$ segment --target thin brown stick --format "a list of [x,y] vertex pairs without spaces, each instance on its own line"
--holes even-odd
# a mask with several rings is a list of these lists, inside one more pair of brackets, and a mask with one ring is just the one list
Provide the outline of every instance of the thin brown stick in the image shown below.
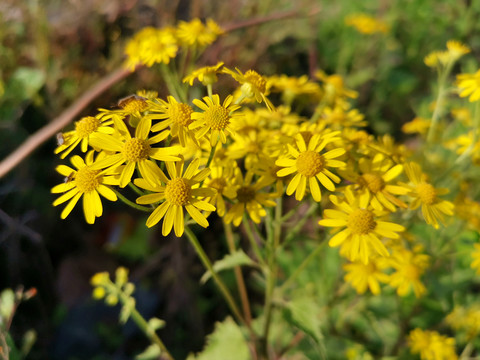
[[38,147],[57,133],[68,124],[93,100],[109,88],[129,75],[131,72],[123,68],[119,68],[98,81],[81,96],[74,103],[48,124],[29,137],[13,152],[4,159],[0,164],[0,179],[4,176],[28,156]]
[[269,22],[273,21],[280,20],[302,16],[311,16],[315,15],[320,12],[320,8],[314,8],[306,14],[299,10],[294,10],[282,12],[278,12],[267,16],[254,18],[228,24],[222,25],[222,29],[226,32],[230,32],[236,30],[248,27],[260,25]]

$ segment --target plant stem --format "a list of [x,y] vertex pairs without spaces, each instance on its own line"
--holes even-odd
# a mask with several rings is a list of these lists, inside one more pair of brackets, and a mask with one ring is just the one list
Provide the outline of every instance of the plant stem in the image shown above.
[[280,289],[281,293],[282,292],[290,286],[293,281],[302,273],[305,268],[320,252],[323,248],[327,242],[328,241],[322,241],[308,256],[300,265],[294,272],[282,285]]
[[131,189],[136,193],[141,196],[144,195],[146,194],[135,185],[134,184],[133,182],[129,182],[128,184]]
[[196,236],[188,226],[185,226],[185,232],[190,242],[194,248],[197,254],[206,268],[211,274],[214,280],[226,301],[233,313],[237,320],[241,323],[246,323],[240,312],[238,307],[235,302],[230,292],[223,282],[214,269],[212,264],[207,255],[200,244]]
[[[174,359],[162,341],[156,333],[149,327],[148,323],[140,313],[134,308],[132,308],[130,316],[131,318],[148,338],[150,339],[152,343],[156,344],[162,351],[161,356],[162,360],[164,358],[170,360]],[[125,296],[121,296],[120,299],[125,303],[123,297]]]
[[267,282],[265,300],[265,320],[262,341],[262,348],[265,358],[268,359],[268,341],[271,325],[273,305],[273,297],[277,276],[277,269],[276,252],[279,246],[281,234],[282,219],[282,197],[277,199],[277,203],[275,209],[275,217],[273,221],[270,220],[267,226],[271,228],[272,235],[267,238],[268,261],[267,276]]
[[[244,317],[245,317],[246,324],[250,329],[252,318],[251,311],[247,291],[245,284],[243,275],[240,266],[235,266],[234,271],[242,305]],[[231,224],[227,223],[223,221],[224,228],[228,247],[230,254],[236,253],[234,235],[232,229]]]
[[283,245],[284,246],[288,245],[295,237],[302,228],[306,222],[310,217],[317,209],[320,203],[314,202],[308,209],[304,215],[302,217],[288,233]]
[[252,248],[255,254],[263,269],[264,269],[266,264],[264,260],[254,235],[250,224],[248,219],[246,215],[245,214],[242,223],[244,228],[246,232]]
[[117,190],[113,189],[112,189],[115,193],[119,199],[127,205],[138,210],[146,212],[152,212],[152,208],[142,206],[135,203],[129,200],[119,192]]

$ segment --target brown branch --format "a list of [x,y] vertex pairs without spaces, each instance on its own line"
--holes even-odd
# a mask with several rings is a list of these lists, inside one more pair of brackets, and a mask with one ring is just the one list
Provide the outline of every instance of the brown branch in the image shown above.
[[298,10],[294,10],[282,12],[278,12],[267,16],[254,18],[232,23],[226,24],[221,26],[225,32],[229,32],[240,29],[248,27],[260,25],[269,22],[274,21],[303,16],[314,16],[320,12],[320,8],[314,8],[305,14]]
[[101,79],[89,89],[81,96],[69,107],[47,125],[40,129],[29,137],[13,152],[7,156],[4,160],[0,162],[0,179],[4,176],[28,156],[38,147],[57,133],[72,121],[88,104],[105,91],[118,82],[128,76],[131,72],[123,68],[119,68]]

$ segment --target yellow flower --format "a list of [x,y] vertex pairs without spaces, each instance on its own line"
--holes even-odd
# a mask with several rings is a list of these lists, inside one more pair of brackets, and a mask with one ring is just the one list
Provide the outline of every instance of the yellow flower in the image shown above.
[[315,201],[321,201],[321,192],[318,181],[329,191],[335,191],[335,187],[334,182],[339,183],[341,179],[327,169],[330,168],[337,168],[345,166],[344,162],[334,159],[344,154],[345,150],[341,148],[336,148],[321,154],[327,144],[339,139],[335,136],[340,132],[332,132],[324,135],[317,134],[313,135],[307,145],[301,133],[295,136],[296,148],[288,144],[288,152],[287,157],[283,157],[276,161],[276,165],[284,168],[277,172],[277,175],[281,177],[296,173],[296,174],[289,183],[286,193],[290,196],[295,191],[295,197],[298,201],[302,200],[305,194],[308,181],[308,187]]
[[267,97],[269,90],[268,92],[267,82],[266,78],[259,74],[253,70],[249,70],[243,74],[237,67],[235,72],[227,68],[224,68],[223,72],[228,74],[232,76],[236,81],[242,85],[241,88],[242,96],[247,99],[255,99],[259,103],[264,102],[269,110],[272,111],[274,110],[274,106]]
[[244,178],[241,172],[237,171],[235,175],[234,184],[236,187],[236,203],[230,208],[225,216],[226,223],[232,223],[236,226],[239,226],[242,220],[245,210],[253,221],[258,224],[261,222],[261,218],[266,216],[266,211],[263,206],[276,206],[275,202],[271,200],[271,195],[266,193],[261,193],[260,191],[264,184],[257,183],[252,185],[253,173],[254,172],[248,171]]
[[349,89],[345,87],[344,80],[342,76],[337,74],[327,75],[324,71],[319,70],[315,73],[315,77],[323,82],[323,89],[324,97],[321,101],[331,106],[340,106],[344,107],[346,103],[345,100],[347,98],[351,98],[353,99],[358,97],[358,93],[356,91]]
[[480,100],[480,69],[476,73],[472,74],[461,74],[457,75],[457,81],[456,83],[460,90],[460,97],[469,97],[469,102],[474,102]]
[[231,200],[236,197],[236,187],[232,183],[231,179],[234,175],[235,171],[239,171],[240,170],[233,165],[229,166],[216,166],[214,165],[210,167],[211,171],[209,176],[205,181],[205,185],[216,190],[216,192],[212,197],[204,199],[216,207],[217,214],[221,217],[225,216],[226,211],[226,207],[224,197],[225,197]]
[[116,122],[121,121],[127,117],[130,125],[136,127],[145,112],[149,110],[149,104],[144,97],[136,95],[131,95],[126,97],[119,100],[118,105],[119,109],[108,109],[100,108],[97,117],[100,119],[105,120],[110,119],[114,121],[115,126],[117,126]]
[[232,104],[233,97],[229,94],[221,105],[219,95],[215,94],[211,98],[207,96],[203,98],[203,102],[197,99],[192,102],[204,112],[196,112],[192,113],[191,117],[194,121],[190,124],[189,129],[196,129],[196,138],[199,139],[208,135],[211,146],[215,146],[220,138],[222,143],[226,143],[226,136],[232,133],[231,123],[234,118],[242,115],[239,114],[232,114],[241,107],[238,105]]
[[347,172],[345,177],[355,183],[354,187],[359,196],[366,197],[374,209],[380,210],[387,209],[393,213],[397,207],[407,208],[407,206],[404,202],[398,199],[395,195],[406,195],[410,190],[405,186],[394,185],[390,183],[403,172],[403,166],[400,164],[394,164],[388,159],[381,154],[377,153],[372,160],[366,157],[361,158],[358,162],[359,169],[358,173]]
[[329,125],[334,129],[341,130],[346,127],[350,127],[355,126],[362,127],[367,125],[367,121],[364,121],[364,116],[356,109],[349,110],[337,105],[334,108],[326,107],[323,109],[320,121],[324,122]]
[[419,165],[413,162],[409,163],[406,163],[404,167],[406,174],[413,186],[410,186],[411,191],[408,195],[414,197],[414,199],[410,206],[414,210],[421,206],[423,216],[426,222],[438,230],[439,226],[438,220],[444,224],[444,215],[452,216],[453,214],[454,205],[450,201],[442,200],[437,196],[448,193],[448,189],[441,188],[437,189],[431,184],[426,181],[426,176],[423,174]]
[[[163,218],[162,231],[163,236],[167,236],[171,231],[173,226],[176,237],[181,237],[184,231],[184,208],[197,223],[205,228],[209,226],[207,219],[199,210],[210,211],[215,211],[215,207],[206,201],[198,199],[215,195],[215,190],[204,187],[193,187],[197,184],[201,183],[210,173],[210,169],[205,169],[198,171],[200,159],[196,159],[192,161],[184,172],[184,162],[180,161],[176,163],[167,161],[166,166],[170,179],[167,178],[163,173],[158,177],[157,184],[153,186],[142,179],[135,179],[134,184],[153,193],[136,198],[137,204],[156,204],[161,202],[148,218],[146,223],[147,227],[151,227],[155,225]],[[166,184],[160,186],[160,181]]]
[[344,277],[345,281],[351,284],[358,294],[364,294],[368,288],[374,295],[379,295],[381,291],[379,282],[388,283],[388,275],[382,272],[386,267],[382,261],[378,261],[378,258],[371,258],[368,264],[358,261],[343,265],[343,269],[348,273]]
[[423,295],[427,291],[420,279],[421,276],[429,266],[429,256],[425,254],[420,253],[422,247],[416,246],[413,251],[403,248],[395,248],[390,258],[386,259],[386,262],[395,269],[395,272],[390,275],[389,285],[397,289],[397,294],[402,297],[408,295],[408,294],[412,288],[417,298]]
[[188,82],[190,86],[193,86],[194,79],[198,79],[204,86],[211,85],[218,81],[217,74],[221,72],[221,68],[222,68],[225,62],[219,62],[213,66],[208,66],[204,67],[194,70],[191,74],[184,77],[183,82]]
[[384,22],[376,19],[368,15],[364,14],[355,14],[345,17],[345,25],[353,27],[359,32],[365,34],[371,34],[381,32],[379,33],[384,33],[388,32],[389,26]]
[[[117,196],[108,185],[118,185],[119,181],[114,171],[110,169],[103,170],[97,169],[91,169],[94,162],[94,151],[92,150],[87,153],[85,160],[78,156],[71,157],[70,161],[76,169],[71,168],[65,165],[59,165],[56,169],[61,175],[65,176],[65,183],[60,184],[52,188],[50,192],[58,194],[64,193],[52,203],[56,206],[69,201],[67,205],[61,213],[61,218],[64,219],[68,216],[78,201],[83,195],[83,209],[85,218],[88,224],[93,224],[96,217],[100,217],[103,212],[103,208],[99,194],[111,201],[117,201]],[[98,155],[97,160],[106,155],[102,153]]]
[[454,329],[458,331],[459,330],[466,332],[467,341],[471,341],[473,339],[477,337],[480,332],[480,304],[474,303],[469,306],[465,307],[460,307],[456,306],[452,312],[446,317],[446,322]]
[[471,51],[469,47],[456,40],[448,40],[446,46],[452,62],[454,62],[464,55],[469,53]]
[[189,46],[196,47],[194,46],[203,47],[212,44],[223,31],[212,19],[208,19],[206,27],[197,17],[190,22],[180,21],[177,30],[176,35],[184,45]]
[[403,124],[402,129],[402,131],[406,134],[412,134],[417,133],[422,135],[426,133],[430,126],[430,119],[420,117],[416,117],[411,121]]
[[168,136],[169,132],[165,131],[155,136],[149,138],[149,134],[151,127],[151,119],[143,118],[139,123],[135,131],[135,136],[132,137],[126,125],[122,121],[116,122],[117,132],[114,136],[105,134],[98,135],[92,142],[93,146],[113,153],[95,164],[98,168],[115,168],[125,163],[120,176],[120,187],[124,187],[131,181],[134,171],[137,166],[142,177],[152,184],[156,183],[157,179],[160,175],[160,169],[152,159],[164,161],[175,161],[180,159],[172,155],[178,150],[173,147],[163,148],[154,148],[150,145],[156,144],[162,141]]
[[444,336],[435,331],[424,330],[417,328],[410,332],[408,339],[408,346],[410,347],[410,351],[414,354],[420,354],[420,358],[423,360],[457,360],[458,358],[455,352],[455,339]]
[[312,81],[305,75],[299,77],[289,76],[283,74],[279,76],[272,76],[268,78],[268,83],[270,84],[272,92],[282,92],[282,100],[287,104],[291,104],[293,100],[297,97],[304,95],[311,97],[313,99],[319,100],[321,98],[322,92],[320,87],[318,83]]
[[351,261],[355,261],[358,259],[365,264],[369,264],[369,260],[376,253],[384,257],[388,257],[389,253],[380,238],[384,237],[392,239],[400,238],[397,232],[401,232],[405,230],[403,226],[393,223],[379,220],[379,215],[382,215],[378,211],[368,207],[367,199],[355,197],[349,187],[345,191],[346,201],[341,201],[334,195],[329,196],[331,200],[337,208],[337,210],[331,209],[324,210],[324,219],[319,221],[319,225],[328,227],[345,228],[345,229],[335,234],[329,241],[329,246],[332,247],[342,246],[340,254],[345,256]]
[[158,119],[163,120],[152,126],[151,131],[155,132],[163,130],[168,127],[170,127],[170,132],[172,137],[177,137],[182,147],[186,147],[187,137],[196,142],[195,135],[188,127],[192,122],[191,115],[193,111],[192,107],[187,104],[177,102],[173,96],[167,96],[168,103],[161,99],[159,99],[155,102],[151,102],[149,114],[145,117],[153,120]]
[[81,149],[83,153],[87,151],[90,139],[95,136],[96,133],[113,134],[114,130],[112,126],[113,121],[109,119],[103,119],[96,117],[87,116],[75,122],[75,130],[58,135],[59,145],[55,150],[55,154],[62,153],[60,157],[63,159],[74,150],[77,145],[81,143]]
[[477,275],[480,275],[480,244],[476,243],[475,245],[474,243],[474,249],[475,249],[471,254],[473,260],[471,264],[471,268],[475,270],[476,270]]

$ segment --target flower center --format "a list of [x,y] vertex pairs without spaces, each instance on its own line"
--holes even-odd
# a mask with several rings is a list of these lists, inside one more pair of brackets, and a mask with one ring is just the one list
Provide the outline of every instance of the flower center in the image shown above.
[[227,184],[225,179],[223,178],[214,178],[208,183],[209,187],[216,189],[219,194],[223,193],[223,191]]
[[229,124],[229,119],[230,119],[228,110],[222,106],[217,104],[214,104],[208,108],[205,112],[204,117],[207,123],[211,129],[216,130],[222,130],[226,128]]
[[137,98],[133,96],[132,96],[122,101],[121,105],[120,103],[120,107],[124,109],[126,113],[127,112],[132,114],[137,112],[141,112],[145,111],[148,107],[148,105],[146,101],[140,98]]
[[377,193],[384,189],[385,185],[385,183],[382,177],[377,174],[376,174],[366,173],[368,174],[363,174],[359,179],[358,181],[361,186],[366,187],[373,193]]
[[83,118],[75,123],[75,129],[76,133],[79,138],[85,138],[87,137],[95,131],[97,130],[101,123],[100,120],[94,117],[89,116]]
[[410,280],[415,280],[419,279],[420,275],[420,272],[418,267],[412,264],[407,264],[409,265],[405,265],[403,272],[405,277],[406,278]]
[[129,161],[136,162],[148,158],[151,148],[149,144],[144,140],[136,138],[128,139],[124,145],[122,152],[125,158]]
[[100,170],[90,170],[88,166],[85,166],[77,171],[75,175],[74,179],[76,186],[81,193],[87,193],[92,191],[96,189],[100,184],[100,180],[98,176],[97,176]]
[[244,75],[248,83],[249,83],[261,93],[265,93],[266,89],[266,85],[267,83],[264,77],[259,74],[256,71],[252,70],[248,70]]
[[250,186],[241,186],[237,191],[237,197],[238,201],[242,203],[246,203],[255,199],[255,195],[256,193],[254,188]]
[[167,201],[174,205],[181,206],[186,205],[189,201],[191,193],[191,187],[188,183],[186,179],[182,178],[177,178],[169,181],[166,186],[165,191],[165,196]]
[[349,216],[347,223],[348,228],[350,229],[353,234],[367,234],[374,230],[376,226],[376,222],[374,220],[374,216],[372,212],[368,210],[364,209],[355,209]]
[[307,177],[312,177],[316,175],[324,168],[325,162],[324,158],[316,152],[310,150],[306,150],[308,151],[301,152],[296,160],[296,164],[298,173]]
[[168,115],[173,122],[183,126],[186,127],[192,122],[191,115],[193,111],[192,107],[187,104],[182,103],[178,103],[176,104],[171,104],[167,112]]
[[436,193],[435,189],[431,184],[427,183],[419,183],[417,186],[417,192],[420,199],[424,204],[429,205],[433,204],[435,201],[436,197]]

